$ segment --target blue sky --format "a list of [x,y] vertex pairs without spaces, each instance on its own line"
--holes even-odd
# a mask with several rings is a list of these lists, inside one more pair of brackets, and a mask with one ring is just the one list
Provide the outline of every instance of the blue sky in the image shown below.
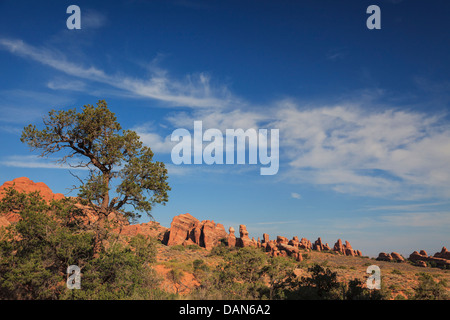
[[[0,138],[0,183],[22,176],[47,183],[54,192],[68,193],[68,188],[77,183],[66,168],[57,167],[52,159],[41,159],[19,140],[22,128],[31,123],[40,125],[45,114],[52,109],[79,108],[104,98],[124,128],[136,130],[142,139],[169,168],[169,181],[172,188],[167,205],[154,207],[154,219],[169,228],[173,216],[188,212],[200,220],[209,219],[238,229],[239,224],[246,224],[250,235],[256,238],[266,232],[273,238],[278,235],[306,237],[313,241],[320,237],[331,245],[340,237],[367,255],[396,251],[408,256],[414,250],[426,249],[431,254],[450,244],[450,117],[450,29],[448,1],[324,1],[201,1],[181,0],[149,1],[41,1],[1,0],[0,5]],[[174,165],[171,160],[171,133],[178,128],[193,129],[194,120],[201,120],[205,129],[280,129],[280,170],[275,176],[260,176],[259,165]],[[366,28],[367,6],[377,4],[381,10],[381,30],[370,30]],[[81,30],[68,30],[66,9],[73,3],[81,8]]]

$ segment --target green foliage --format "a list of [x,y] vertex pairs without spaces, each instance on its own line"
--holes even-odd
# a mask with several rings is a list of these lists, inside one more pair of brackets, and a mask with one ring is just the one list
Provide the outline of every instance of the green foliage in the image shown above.
[[391,271],[392,274],[403,275],[403,274],[400,270],[394,269]]
[[414,299],[427,300],[446,300],[450,298],[448,295],[446,288],[448,286],[445,280],[442,280],[438,282],[433,279],[432,275],[425,273],[420,273],[419,276],[419,285],[415,288],[415,292]]
[[175,245],[170,247],[170,250],[177,251],[185,251],[186,249],[186,247],[180,244],[181,245]]
[[337,280],[337,273],[332,271],[328,268],[324,269],[321,265],[316,264],[311,267],[307,270],[311,273],[311,277],[302,277],[302,284],[312,288],[315,296],[317,296],[313,298],[322,299],[337,299],[339,296],[339,290],[340,286]]
[[294,271],[296,264],[293,259],[287,259],[283,257],[271,257],[267,259],[267,264],[263,268],[263,272],[268,279],[269,285],[269,299],[286,299],[286,291],[290,289],[292,284],[295,280],[296,276],[295,277]]
[[[89,202],[93,208],[101,207],[100,212],[107,216],[111,212],[120,210],[132,220],[140,216],[134,212],[124,210],[126,205],[130,205],[136,210],[150,215],[153,206],[158,203],[165,204],[168,200],[168,192],[170,188],[167,182],[167,170],[163,162],[153,161],[153,151],[148,147],[144,146],[136,132],[129,130],[123,130],[104,100],[100,100],[96,106],[86,104],[80,114],[74,109],[63,111],[52,110],[44,120],[45,127],[41,130],[30,124],[22,132],[21,141],[28,144],[32,150],[38,149],[42,150],[41,156],[47,156],[53,153],[61,152],[62,156],[60,163],[67,163],[70,158],[77,158],[80,162],[75,167],[85,167],[89,169],[89,177],[84,181],[80,179],[79,196]],[[119,179],[115,191],[115,197],[111,199],[110,194],[113,179]]]
[[187,245],[186,248],[186,249],[194,251],[201,250],[201,247],[199,245],[195,244],[189,244],[191,245]]
[[345,294],[345,299],[350,300],[381,300],[386,298],[385,293],[385,289],[384,291],[382,287],[380,290],[374,289],[370,289],[363,287],[362,281],[356,278],[349,281]]
[[[103,246],[97,254],[93,253],[95,233],[85,227],[81,221],[84,215],[69,198],[47,204],[38,193],[22,194],[11,188],[9,188],[0,202],[0,213],[15,212],[20,216],[20,220],[4,229],[0,230],[0,299],[146,299],[167,297],[164,293],[157,288],[157,281],[151,265],[155,258],[156,249],[153,242],[141,236],[132,237],[128,244],[121,244],[115,237],[108,238],[108,245]],[[69,265],[77,265],[81,270],[81,290],[69,290],[66,286],[67,276],[66,272]]]
[[208,271],[209,269],[209,267],[205,264],[204,260],[200,259],[197,259],[193,261],[193,264],[194,272],[201,270],[202,271]]

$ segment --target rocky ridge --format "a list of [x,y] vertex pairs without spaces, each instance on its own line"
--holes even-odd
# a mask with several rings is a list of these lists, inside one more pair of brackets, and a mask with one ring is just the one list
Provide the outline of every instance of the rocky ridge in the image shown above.
[[200,221],[188,213],[185,214],[181,214],[173,218],[170,228],[166,232],[163,243],[169,246],[178,245],[186,245],[195,244],[208,250],[223,242],[230,247],[251,247],[264,248],[265,251],[272,256],[292,256],[298,261],[302,261],[302,255],[299,249],[322,251],[333,251],[348,256],[362,256],[361,250],[354,250],[347,240],[344,245],[339,238],[332,249],[327,243],[323,243],[320,237],[313,243],[309,240],[305,238],[300,239],[296,236],[291,239],[278,235],[276,240],[270,240],[268,234],[264,233],[261,239],[250,238],[246,225],[239,225],[239,238],[236,237],[234,228],[230,227],[228,234],[222,224],[207,220]]
[[[120,214],[112,213],[109,218],[117,223],[117,227],[113,231],[124,236],[134,236],[139,234],[158,239],[167,246],[180,245],[186,246],[194,244],[209,250],[223,242],[230,247],[253,247],[262,248],[272,256],[290,256],[301,262],[302,258],[301,249],[305,251],[323,251],[332,252],[347,256],[362,256],[362,251],[353,249],[349,242],[338,239],[332,248],[328,243],[323,243],[320,237],[314,243],[305,238],[299,239],[296,235],[291,239],[278,235],[275,240],[270,240],[268,234],[264,233],[261,238],[250,238],[246,225],[239,225],[239,237],[236,237],[234,228],[230,227],[227,234],[223,225],[209,220],[200,221],[188,213],[175,216],[172,221],[170,228],[166,228],[154,221],[138,224],[130,224]],[[375,260],[393,262],[404,262],[408,260],[419,266],[425,267],[429,265],[450,268],[450,253],[445,246],[441,251],[436,253],[432,256],[427,254],[424,250],[414,251],[407,259],[395,252],[387,253],[381,252]],[[6,188],[12,187],[21,192],[39,192],[43,199],[48,202],[63,199],[64,195],[60,193],[55,193],[43,182],[34,182],[24,176],[4,183],[0,188],[0,200],[3,196]],[[0,228],[17,222],[20,218],[16,212],[0,213]],[[90,224],[95,222],[98,218],[94,210],[86,206],[76,204],[86,213],[86,223]]]

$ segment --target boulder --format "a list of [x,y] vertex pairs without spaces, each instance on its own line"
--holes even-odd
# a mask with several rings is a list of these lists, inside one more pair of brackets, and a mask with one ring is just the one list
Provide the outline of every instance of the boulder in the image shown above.
[[278,248],[281,250],[285,251],[289,256],[291,256],[295,254],[299,253],[299,249],[293,246],[287,244],[281,243],[279,245],[278,243]]
[[450,253],[445,246],[444,246],[441,251],[442,252],[435,253],[434,257],[441,258],[445,259],[450,260]]
[[280,244],[288,244],[289,242],[289,240],[285,237],[281,236],[277,236],[277,243]]
[[311,241],[310,241],[307,239],[306,238],[302,238],[301,241],[300,241],[298,246],[301,248],[305,249],[309,250],[307,249],[312,249],[312,245]]
[[383,253],[385,252],[380,252],[377,258],[375,259],[378,261],[386,261],[390,262],[393,261],[393,256],[392,258],[391,254]]
[[425,261],[419,260],[417,262],[416,260],[416,265],[420,267],[427,267],[427,263]]
[[391,255],[392,259],[395,261],[400,262],[404,262],[405,260],[400,254],[396,252],[392,252]]

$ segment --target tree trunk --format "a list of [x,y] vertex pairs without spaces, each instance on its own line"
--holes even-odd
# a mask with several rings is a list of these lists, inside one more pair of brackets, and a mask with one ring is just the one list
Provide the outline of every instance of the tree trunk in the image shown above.
[[105,188],[106,186],[106,190],[104,193],[102,197],[103,199],[101,204],[101,208],[102,212],[103,213],[107,216],[108,215],[107,211],[109,207],[110,198],[109,196],[109,192],[110,176],[109,172],[103,172],[103,181]]

